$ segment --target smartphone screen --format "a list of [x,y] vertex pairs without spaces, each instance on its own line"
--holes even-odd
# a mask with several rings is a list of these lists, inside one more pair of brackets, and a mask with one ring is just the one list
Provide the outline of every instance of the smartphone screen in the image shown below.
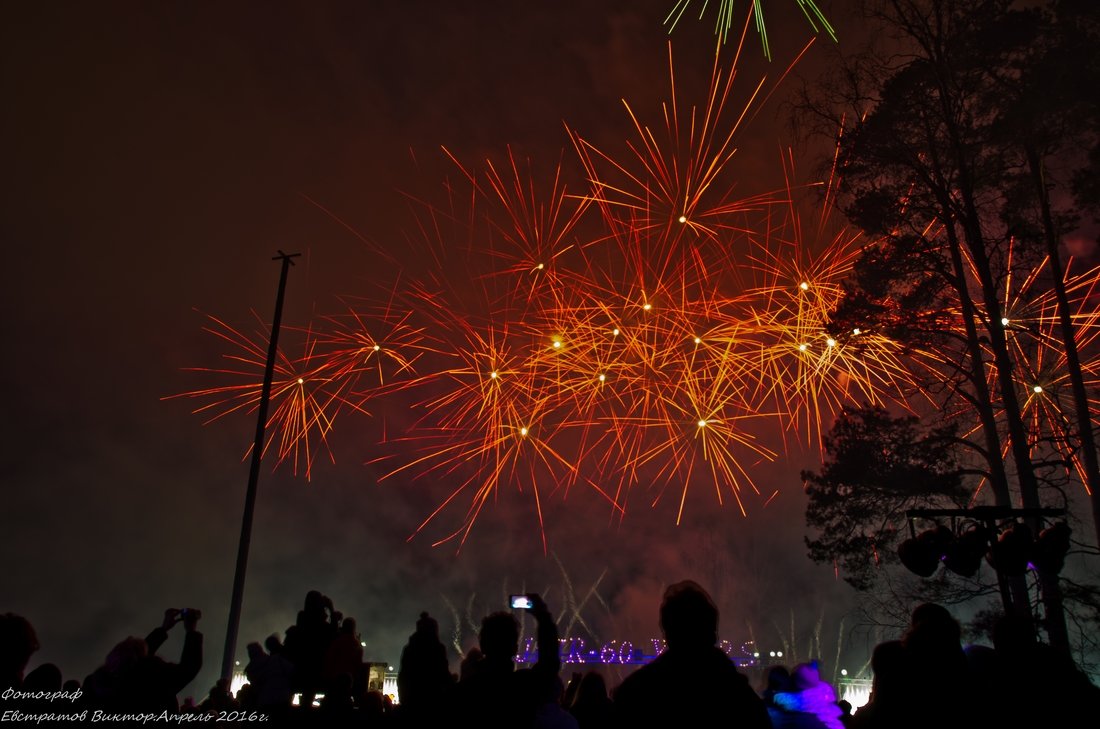
[[513,609],[530,609],[532,605],[531,599],[525,595],[512,595],[510,599],[510,604]]

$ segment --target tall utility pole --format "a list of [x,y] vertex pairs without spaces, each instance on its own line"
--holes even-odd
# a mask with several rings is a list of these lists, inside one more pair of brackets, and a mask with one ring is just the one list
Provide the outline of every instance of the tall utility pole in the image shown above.
[[244,585],[261,459],[263,454],[266,422],[278,342],[285,288],[289,269],[298,253],[286,254],[279,249],[279,255],[271,259],[283,261],[271,330],[268,354],[260,399],[257,423],[240,537],[222,668],[221,678],[231,681],[242,605]]

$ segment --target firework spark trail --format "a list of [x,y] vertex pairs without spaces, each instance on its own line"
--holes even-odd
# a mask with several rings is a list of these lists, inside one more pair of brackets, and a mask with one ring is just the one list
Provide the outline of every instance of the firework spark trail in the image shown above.
[[718,500],[722,504],[723,485],[728,486],[742,514],[746,513],[742,493],[745,487],[757,490],[742,461],[733,454],[737,448],[745,448],[769,460],[776,454],[755,441],[755,437],[739,425],[745,419],[766,417],[770,414],[747,412],[742,395],[743,384],[732,378],[729,368],[717,368],[701,372],[671,367],[673,379],[656,388],[667,393],[653,400],[653,410],[640,416],[619,417],[619,423],[637,427],[645,437],[638,453],[624,466],[632,475],[648,464],[655,468],[653,480],[659,490],[651,503],[657,504],[669,484],[681,484],[677,518],[680,523],[689,487],[697,468],[705,467]]
[[[274,366],[270,401],[275,405],[266,422],[267,434],[263,449],[265,455],[275,444],[276,466],[289,462],[295,475],[301,468],[308,481],[319,444],[323,446],[334,461],[327,439],[339,410],[347,406],[359,410],[359,405],[348,400],[344,380],[334,376],[326,361],[314,366],[312,354],[316,341],[308,329],[305,333],[305,354],[294,361],[279,350]],[[194,409],[193,413],[209,414],[205,423],[209,424],[236,412],[254,413],[259,409],[268,347],[268,331],[251,337],[213,315],[208,315],[209,323],[204,330],[228,344],[234,352],[223,356],[234,364],[232,368],[185,368],[190,371],[211,373],[244,382],[190,391],[162,399],[190,398],[208,400],[205,404]],[[241,458],[248,458],[252,449],[251,445]]]
[[[738,319],[751,325],[750,333],[757,351],[756,400],[783,414],[785,430],[819,447],[827,420],[837,414],[843,404],[863,401],[878,405],[890,402],[904,407],[917,386],[900,344],[877,332],[858,328],[840,332],[832,320],[832,313],[845,297],[845,285],[867,243],[862,234],[842,229],[830,237],[829,210],[822,210],[815,226],[805,227],[795,202],[794,163],[789,152],[784,161],[789,203],[782,216],[769,215],[760,238],[753,238],[749,270],[754,278],[740,299],[745,311]],[[826,200],[840,183],[835,168],[823,184]]]
[[684,262],[681,247],[686,243],[693,247],[708,244],[721,252],[728,243],[728,236],[747,233],[746,213],[756,212],[778,202],[773,191],[742,198],[735,195],[733,185],[719,185],[721,175],[737,152],[733,142],[745,119],[755,107],[766,80],[762,77],[733,121],[725,119],[736,74],[734,68],[724,69],[716,52],[705,105],[700,109],[692,105],[685,118],[681,118],[671,44],[668,50],[670,95],[662,105],[662,122],[657,132],[643,122],[627,101],[623,100],[635,137],[626,141],[630,154],[623,162],[587,141],[577,130],[569,132],[592,189],[587,199],[597,206],[611,239],[640,250],[647,260],[660,262],[652,267],[662,277]]
[[464,658],[462,643],[462,620],[456,607],[445,594],[440,595],[451,614],[453,622],[453,626],[451,634],[451,641],[450,645],[454,648],[456,653],[460,658]]
[[[712,397],[723,391],[722,385],[731,385],[742,370],[743,358],[731,356],[729,341],[722,351],[719,338],[713,343],[703,341],[699,322],[707,312],[714,313],[718,307],[692,295],[684,281],[674,284],[657,284],[620,294],[612,288],[587,287],[583,290],[595,294],[596,300],[587,307],[596,323],[591,329],[594,345],[578,347],[581,352],[596,353],[596,361],[573,366],[587,374],[578,411],[592,410],[598,394],[611,390],[611,397],[600,401],[614,404],[614,411],[601,410],[586,419],[586,423],[595,424],[599,431],[585,454],[596,455],[597,473],[619,474],[615,500],[622,501],[631,485],[638,482],[638,469],[655,458],[653,428],[673,417],[678,421],[688,418],[693,428],[702,419],[718,422],[714,414],[724,408],[712,403],[704,417],[677,402],[686,398],[695,402],[691,409],[700,410],[701,394],[709,384],[714,386]],[[721,428],[710,438],[719,438],[726,448],[731,440],[746,444],[749,439],[722,437]],[[702,460],[724,460],[703,448]],[[741,414],[723,420],[727,429]],[[669,480],[678,468],[663,474]],[[702,332],[708,338],[714,330]],[[681,457],[679,466],[689,462]]]
[[425,328],[411,323],[412,312],[407,310],[396,311],[391,300],[382,310],[348,304],[346,314],[323,316],[320,322],[328,327],[316,337],[314,358],[322,358],[333,379],[347,382],[350,391],[367,392],[383,390],[389,385],[399,384],[403,378],[415,377],[415,363],[428,352],[439,352],[440,343],[429,338]]
[[[1048,262],[1044,258],[1022,276],[1023,280],[1014,286],[1012,276],[1006,277],[1004,297],[1004,316],[1000,323],[1004,327],[1015,364],[1014,372],[1021,395],[1022,412],[1029,430],[1029,438],[1035,442],[1049,442],[1054,449],[1077,473],[1082,483],[1087,485],[1079,450],[1076,446],[1074,404],[1069,394],[1069,376],[1056,298],[1052,289],[1039,289],[1040,280],[1047,270]],[[1100,398],[1096,394],[1100,385],[1100,357],[1096,345],[1100,338],[1100,312],[1095,308],[1100,266],[1072,274],[1074,263],[1072,259],[1067,262],[1062,276],[1067,294],[1074,309],[1070,315],[1082,360],[1081,366],[1086,388],[1090,395],[1090,410],[1095,425],[1100,411]]]
[[551,555],[558,567],[562,577],[563,593],[563,604],[561,612],[556,621],[558,625],[562,626],[561,635],[566,637],[574,635],[574,628],[578,624],[595,642],[599,642],[599,638],[585,619],[582,612],[589,602],[593,598],[604,607],[610,616],[610,611],[606,603],[597,591],[608,571],[606,566],[582,599],[578,601],[574,586],[563,564],[556,553],[552,551]]
[[420,289],[418,314],[432,322],[429,328],[453,344],[451,349],[433,371],[418,378],[415,387],[428,395],[414,408],[423,413],[413,436],[394,439],[389,445],[421,454],[386,474],[386,478],[411,469],[421,477],[433,473],[452,481],[452,490],[442,505],[420,525],[418,532],[464,494],[470,499],[462,528],[441,541],[458,537],[461,544],[469,534],[483,507],[507,485],[533,494],[541,532],[544,492],[552,494],[563,484],[584,483],[600,493],[600,488],[581,476],[556,444],[561,430],[573,426],[575,416],[562,406],[562,392],[567,386],[557,354],[568,356],[561,334],[536,344],[539,327],[518,325],[517,330],[478,321],[455,310],[445,296]]
[[[824,30],[835,43],[837,39],[836,32],[814,0],[794,0],[816,34]],[[733,24],[736,0],[717,0],[715,31],[720,43],[725,44]],[[746,31],[750,21],[754,24],[760,39],[765,57],[771,60],[771,53],[762,0],[752,0],[746,20]],[[691,4],[693,0],[677,0],[664,20],[664,24],[668,26],[670,35],[681,18]],[[709,0],[702,0],[698,19],[702,20],[709,4]]]
[[[1087,486],[1076,440],[1075,407],[1067,393],[1069,378],[1055,291],[1049,281],[1048,260],[1016,261],[1016,241],[1010,238],[1004,252],[1000,299],[1001,321],[982,315],[980,327],[1002,327],[1013,364],[1013,376],[1030,445],[1038,455],[1041,449],[1065,462],[1083,485]],[[1100,310],[1096,309],[1099,267],[1073,274],[1074,260],[1069,260],[1061,275],[1072,310],[1070,315],[1082,360],[1082,368],[1094,414],[1100,403],[1096,388],[1100,385],[1100,358],[1095,345],[1100,337]],[[946,418],[962,424],[961,438],[970,439],[981,432],[983,425],[975,419],[973,408],[965,401],[943,411]],[[922,363],[932,372],[956,371],[961,354],[947,349],[937,352],[922,352],[912,361]],[[944,331],[961,340],[964,335],[961,304],[948,300],[936,317]],[[1011,446],[1003,409],[997,401],[993,402],[1002,458],[1008,460]],[[987,344],[982,347],[987,389],[996,393],[1000,386],[994,355]],[[968,277],[963,284],[977,297],[981,290],[974,262],[963,251]],[[974,499],[986,485],[983,479],[975,490]]]
[[547,193],[536,185],[528,162],[526,176],[510,147],[507,152],[508,174],[502,175],[491,160],[485,160],[485,171],[480,175],[463,164],[445,147],[444,152],[459,169],[479,196],[486,201],[485,221],[492,232],[493,247],[484,253],[500,261],[482,275],[503,279],[506,287],[520,288],[519,282],[529,280],[526,298],[529,307],[534,305],[536,296],[553,301],[555,294],[563,287],[559,265],[561,257],[574,247],[575,230],[590,202],[578,196],[568,194],[560,160]]
[[830,322],[830,312],[843,300],[843,279],[849,275],[859,250],[859,240],[841,232],[817,258],[810,258],[804,245],[765,248],[758,259],[758,269],[772,280],[770,284],[753,291],[752,320],[761,342],[759,387],[762,401],[775,403],[788,417],[790,430],[820,439],[825,419],[835,415],[843,403],[864,400],[878,405],[888,401],[904,403],[914,383],[902,356],[901,347],[889,338],[871,331],[838,332]]

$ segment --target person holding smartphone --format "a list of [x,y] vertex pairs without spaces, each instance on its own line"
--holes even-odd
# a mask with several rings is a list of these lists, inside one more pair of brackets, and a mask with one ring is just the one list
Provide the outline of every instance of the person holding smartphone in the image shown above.
[[537,593],[512,596],[510,604],[516,610],[524,610],[535,619],[538,650],[538,659],[532,667],[517,670],[515,660],[519,647],[519,622],[513,612],[497,611],[483,618],[479,635],[480,658],[474,660],[459,683],[457,711],[464,722],[487,728],[509,728],[531,725],[538,708],[559,684],[560,661],[557,626],[546,604]]
[[[144,639],[132,636],[118,643],[107,656],[105,663],[86,678],[83,687],[89,707],[121,712],[160,712],[179,713],[177,694],[195,679],[202,666],[203,634],[196,628],[202,612],[192,608],[176,609],[165,609],[163,622]],[[178,623],[183,623],[185,631],[184,641],[179,663],[172,663],[154,654],[168,640],[168,631]]]

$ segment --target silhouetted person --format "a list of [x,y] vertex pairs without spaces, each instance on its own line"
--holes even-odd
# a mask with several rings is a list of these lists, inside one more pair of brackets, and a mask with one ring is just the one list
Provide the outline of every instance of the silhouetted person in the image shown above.
[[560,665],[557,627],[544,602],[538,595],[530,595],[533,604],[529,611],[537,622],[538,660],[532,668],[516,671],[514,659],[519,649],[519,624],[513,613],[497,612],[484,617],[479,634],[480,658],[470,655],[458,688],[459,724],[499,729],[531,726],[536,709],[557,679]]
[[359,704],[359,717],[362,721],[362,725],[370,727],[384,726],[385,715],[387,710],[382,692],[377,690],[368,690],[360,697]]
[[[62,690],[62,675],[59,667],[52,663],[45,663],[26,673],[21,690],[29,695],[42,694],[50,694]],[[47,698],[38,698],[23,699],[13,702],[0,701],[0,708],[18,708],[30,713],[49,712],[54,702]],[[66,698],[65,702],[67,706],[74,706]],[[70,692],[69,696],[76,695]]]
[[345,673],[352,678],[352,695],[359,695],[365,689],[366,679],[366,667],[363,660],[364,653],[360,636],[357,631],[357,624],[354,618],[348,617],[342,620],[334,638],[329,646],[324,659],[322,674],[323,683],[326,688]]
[[1003,710],[1004,703],[997,698],[1001,692],[1000,679],[1000,659],[995,649],[990,646],[975,644],[969,644],[964,649],[967,661],[971,688],[976,701],[986,708],[987,713],[982,721],[994,721],[993,717]]
[[250,688],[247,697],[243,699],[239,690],[237,696],[243,708],[251,710],[257,708],[257,696],[261,681],[258,669],[269,657],[265,652],[262,645],[257,642],[251,642],[247,644],[246,649],[249,659],[243,671],[247,680],[246,686]]
[[534,719],[531,725],[534,729],[579,729],[579,725],[575,717],[563,707],[564,685],[559,675],[555,674],[550,680],[536,679],[533,684],[533,690],[535,698],[535,708]]
[[210,690],[206,699],[201,703],[199,707],[202,712],[226,712],[239,709],[240,705],[230,691],[230,679],[219,678]]
[[628,676],[612,694],[621,727],[705,727],[713,725],[715,717],[720,717],[727,726],[754,729],[770,729],[771,724],[763,702],[726,654],[717,648],[718,610],[706,591],[695,582],[685,581],[667,587],[660,609],[660,624],[668,647],[660,656]]
[[459,683],[466,681],[475,673],[480,662],[484,658],[480,648],[475,646],[469,649],[460,662]]
[[916,718],[910,708],[910,689],[909,664],[905,649],[900,639],[878,643],[872,651],[871,664],[873,676],[871,693],[866,704],[855,711],[850,725],[855,729],[888,729],[916,726]]
[[563,706],[570,707],[572,706],[579,688],[583,675],[581,672],[573,671],[570,679],[566,685],[562,700]]
[[615,712],[614,705],[609,697],[605,679],[601,674],[595,671],[587,671],[577,682],[576,691],[569,706],[569,710],[577,720],[580,729],[597,729],[614,725]]
[[245,682],[237,691],[235,698],[240,709],[245,710],[252,711],[257,709],[255,686],[249,682]]
[[427,612],[422,612],[416,623],[416,630],[410,636],[402,651],[397,679],[400,702],[397,712],[405,726],[424,726],[430,723],[442,722],[452,708],[454,681],[449,669],[445,646],[440,641],[438,623]]
[[841,699],[837,703],[841,710],[840,719],[844,727],[849,728],[851,725],[852,714],[853,708],[851,703],[845,699]]
[[44,691],[55,692],[61,690],[63,681],[62,674],[59,667],[52,663],[46,663],[38,666],[33,670],[27,673],[24,679],[23,686],[24,691]]
[[1100,703],[1100,689],[1090,682],[1087,675],[1078,669],[1070,657],[1039,641],[1034,625],[1027,617],[1003,616],[994,624],[993,637],[998,673],[993,705],[1001,709],[1001,718],[1020,726],[1081,726],[1080,716],[1094,715]]
[[292,698],[292,690],[291,685],[293,666],[282,654],[281,646],[276,636],[270,636],[267,641],[269,648],[273,649],[271,653],[265,653],[263,647],[258,643],[248,644],[249,663],[245,666],[245,674],[253,688],[252,699],[257,709],[273,716],[282,716],[290,709]]
[[[130,637],[117,644],[108,655],[105,663],[85,680],[84,689],[92,706],[124,711],[178,712],[178,705],[176,695],[196,677],[202,665],[202,635],[197,629],[200,612],[194,609],[181,610],[167,609],[161,626],[154,629],[145,639]],[[178,622],[183,622],[185,629],[184,643],[179,663],[173,664],[155,655],[156,650],[167,640],[169,630]]]
[[23,617],[12,613],[0,614],[0,691],[10,688],[19,689],[22,685],[24,678],[24,672],[31,656],[39,647],[37,636],[30,622]]
[[969,667],[961,642],[961,626],[945,607],[936,603],[922,603],[913,610],[909,627],[902,639],[909,671],[909,697],[910,711],[924,724],[945,727],[971,727],[984,716],[971,682]]
[[349,673],[340,673],[327,687],[324,696],[321,700],[317,720],[319,725],[329,727],[342,727],[351,726],[355,718],[355,714],[352,692],[353,679]]
[[288,628],[284,645],[285,655],[294,664],[294,690],[302,694],[300,705],[307,708],[312,707],[314,697],[322,688],[322,673],[325,656],[336,635],[336,628],[331,619],[333,605],[331,600],[318,591],[307,592],[303,610],[299,611],[295,625]]

